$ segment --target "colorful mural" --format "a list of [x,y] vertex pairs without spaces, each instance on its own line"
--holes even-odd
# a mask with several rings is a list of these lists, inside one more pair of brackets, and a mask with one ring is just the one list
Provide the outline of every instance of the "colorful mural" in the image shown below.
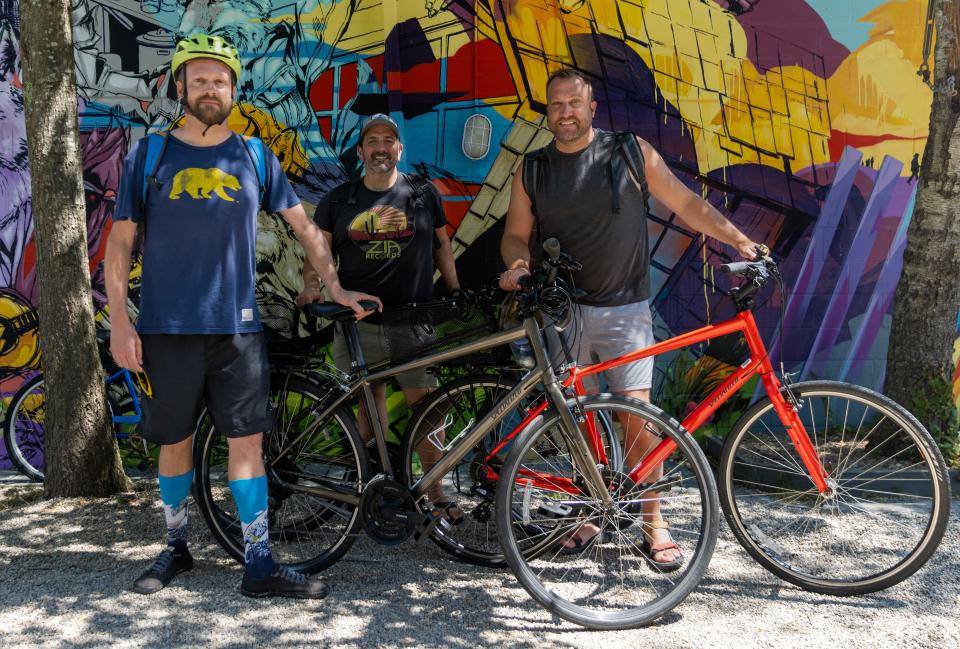
[[[490,281],[498,271],[497,247],[511,177],[522,154],[550,140],[543,122],[546,76],[559,66],[575,66],[594,80],[598,127],[633,131],[656,146],[679,177],[706,197],[756,240],[766,242],[781,261],[789,293],[781,328],[781,296],[767,295],[756,313],[778,360],[803,377],[831,377],[882,387],[891,305],[912,210],[919,158],[925,145],[932,90],[918,77],[928,0],[431,0],[404,2],[373,0],[226,0],[73,0],[72,8],[88,220],[88,243],[97,309],[103,309],[102,259],[123,156],[137,138],[178,118],[179,109],[168,65],[176,37],[202,30],[229,37],[245,59],[238,105],[228,123],[237,131],[261,137],[275,152],[309,211],[323,193],[359,171],[355,149],[362,117],[388,111],[402,126],[405,168],[430,178],[442,194],[461,274],[467,285]],[[7,397],[37,366],[35,259],[18,48],[17,0],[0,0],[0,288],[0,389]],[[664,336],[728,315],[732,307],[720,292],[728,283],[711,269],[733,252],[693,234],[660,205],[649,220],[657,327]],[[280,221],[263,214],[259,245],[264,303],[288,306],[299,289],[300,248]],[[712,371],[738,362],[740,349],[729,344],[691,351]]]

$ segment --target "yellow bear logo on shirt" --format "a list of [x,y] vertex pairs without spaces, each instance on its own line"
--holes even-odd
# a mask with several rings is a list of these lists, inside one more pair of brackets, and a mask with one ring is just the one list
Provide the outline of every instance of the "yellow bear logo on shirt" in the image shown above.
[[226,193],[227,189],[237,191],[241,189],[240,183],[236,177],[228,174],[217,168],[186,168],[177,173],[172,182],[172,189],[168,197],[172,200],[178,200],[185,191],[193,199],[210,199],[214,193],[225,201],[234,203],[235,199]]

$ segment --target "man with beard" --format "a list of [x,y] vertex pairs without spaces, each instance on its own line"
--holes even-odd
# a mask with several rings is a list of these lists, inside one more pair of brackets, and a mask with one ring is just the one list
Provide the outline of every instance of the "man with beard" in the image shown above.
[[[364,173],[361,178],[341,184],[326,195],[317,206],[314,219],[339,260],[339,278],[343,286],[380,296],[385,308],[432,299],[434,264],[438,268],[448,290],[457,291],[459,287],[450,241],[445,228],[446,222],[439,195],[432,184],[421,178],[400,173],[397,168],[403,149],[397,124],[386,114],[377,114],[364,121],[357,152],[364,165]],[[364,359],[369,365],[387,359],[386,343],[379,320],[376,313],[358,326]],[[412,407],[436,385],[435,378],[422,369],[397,376],[407,404]],[[463,513],[444,493],[439,483],[427,497],[455,525],[463,520]],[[321,283],[308,262],[304,267],[304,291],[298,299],[298,305],[321,299]],[[333,352],[335,362],[342,370],[349,370],[351,362],[345,341],[337,331]],[[387,426],[386,386],[380,383],[374,390],[380,422]],[[439,458],[439,452],[426,442],[420,450],[423,467],[428,470]],[[365,417],[360,417],[361,433],[368,442],[372,436]]]
[[[530,235],[536,231],[537,242],[556,237],[563,249],[584,265],[574,277],[576,287],[582,291],[576,316],[576,326],[568,329],[567,338],[579,364],[608,360],[654,343],[649,303],[649,266],[644,179],[652,195],[691,228],[735,247],[744,258],[754,259],[757,246],[712,206],[693,193],[674,176],[658,153],[646,141],[636,138],[642,156],[637,173],[644,178],[633,178],[618,135],[591,127],[596,107],[590,82],[576,70],[566,69],[553,73],[547,81],[547,124],[555,139],[542,150],[527,154],[513,181],[501,250],[507,268],[499,282],[504,290],[517,290],[519,278],[530,273]],[[659,572],[680,569],[683,555],[670,535],[657,498],[646,498],[643,507],[643,551],[650,565]],[[610,391],[649,401],[653,370],[652,357],[605,372]],[[628,467],[635,467],[659,439],[632,420],[626,431],[625,456]],[[596,527],[588,524],[572,531],[563,544],[564,553],[582,552],[598,536]],[[532,159],[541,167],[534,187],[524,185],[524,170]]]
[[[221,38],[198,34],[179,41],[171,65],[185,117],[183,126],[168,133],[164,153],[143,197],[146,140],[133,146],[126,160],[106,254],[106,282],[111,318],[111,352],[118,365],[145,375],[143,430],[145,438],[160,445],[159,480],[167,531],[167,545],[154,564],[135,581],[133,591],[149,595],[165,587],[176,574],[191,569],[194,563],[187,548],[187,500],[193,479],[192,434],[202,405],[207,405],[217,429],[229,438],[228,478],[240,518],[245,547],[245,570],[240,592],[248,596],[324,597],[328,589],[321,579],[301,574],[273,562],[268,540],[267,483],[262,457],[262,433],[273,425],[268,402],[269,374],[254,290],[257,212],[279,213],[295,231],[308,257],[329,285],[333,299],[364,315],[358,300],[375,298],[343,289],[338,282],[327,241],[309,219],[271,151],[264,147],[264,176],[262,180],[242,137],[223,125],[234,104],[241,65],[237,49]],[[128,276],[137,227],[145,225],[141,305],[135,331],[126,311]]]

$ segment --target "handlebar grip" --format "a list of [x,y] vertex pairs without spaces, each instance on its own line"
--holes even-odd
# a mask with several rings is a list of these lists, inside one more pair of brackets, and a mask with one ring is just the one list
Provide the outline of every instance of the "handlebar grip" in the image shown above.
[[755,264],[755,262],[736,262],[720,265],[720,270],[725,273],[739,275],[743,274]]
[[371,300],[360,300],[359,303],[361,307],[365,310],[376,311],[378,307],[377,303]]
[[549,238],[542,243],[542,247],[548,256],[551,262],[554,263],[559,259],[561,249],[558,240],[555,238]]
[[525,291],[531,289],[534,285],[534,278],[532,274],[527,274],[529,275],[524,275],[518,278],[517,282],[520,289]]

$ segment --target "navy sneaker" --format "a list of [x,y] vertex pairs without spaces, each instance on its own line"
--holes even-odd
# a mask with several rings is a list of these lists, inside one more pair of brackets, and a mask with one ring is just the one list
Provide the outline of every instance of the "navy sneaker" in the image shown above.
[[304,599],[322,599],[328,594],[329,588],[321,577],[314,575],[307,575],[278,564],[269,576],[262,578],[256,578],[245,572],[240,589],[243,595],[250,597],[269,597],[274,596]]
[[193,558],[186,548],[176,551],[168,546],[160,555],[153,565],[134,582],[133,591],[142,594],[153,594],[164,588],[177,574],[193,569]]

